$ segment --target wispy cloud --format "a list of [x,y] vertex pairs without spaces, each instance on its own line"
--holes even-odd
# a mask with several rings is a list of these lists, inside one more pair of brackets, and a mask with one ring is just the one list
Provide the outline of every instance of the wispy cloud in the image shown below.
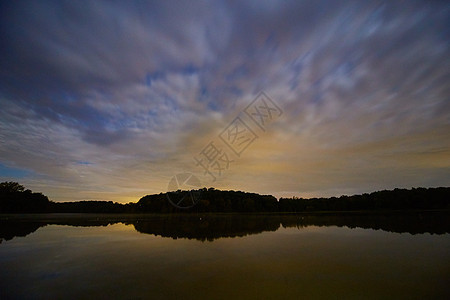
[[[182,171],[203,172],[194,165],[192,158],[212,139],[262,90],[267,91],[284,111],[283,117],[276,121],[217,182],[212,183],[203,178],[206,185],[284,195],[331,195],[397,187],[448,185],[450,176],[450,102],[449,77],[450,5],[443,2],[410,1],[406,2],[374,1],[244,1],[216,2],[198,1],[122,2],[100,1],[3,1],[0,8],[0,159],[2,180],[18,180],[43,191],[55,200],[97,199],[131,201],[147,193],[164,191],[171,176]],[[30,170],[26,176],[11,174],[12,169]]]

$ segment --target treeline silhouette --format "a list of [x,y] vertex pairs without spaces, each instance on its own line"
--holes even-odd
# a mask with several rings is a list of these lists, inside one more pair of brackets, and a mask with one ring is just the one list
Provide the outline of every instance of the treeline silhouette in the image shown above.
[[406,210],[441,209],[450,209],[450,188],[446,187],[438,188],[425,188],[399,189],[379,191],[368,194],[357,195],[326,198],[313,198],[309,199],[297,198],[280,198],[279,203],[279,211],[293,212],[314,211],[347,211],[370,210]]
[[47,197],[41,193],[35,193],[16,182],[2,182],[0,185],[0,213],[13,213],[48,212],[50,208],[51,203]]
[[[239,191],[223,191],[212,188],[208,189],[204,188],[198,190],[170,192],[144,196],[136,204],[135,209],[140,212],[159,212],[163,213],[180,212],[245,212],[278,212],[278,203],[276,197],[269,195],[260,195],[255,193],[251,193]],[[192,198],[196,204],[188,209],[179,208],[173,205],[179,203],[181,208],[185,204],[192,204]]]
[[[238,191],[227,191],[217,190],[213,188],[163,193],[144,196],[136,203],[123,204],[110,201],[53,202],[41,193],[34,193],[15,182],[2,182],[0,186],[0,213],[134,213],[201,213],[206,212],[229,213],[235,212],[244,213],[252,213],[256,212],[265,213],[297,213],[322,211],[326,212],[339,211],[362,211],[450,209],[450,187],[430,188],[396,189],[389,191],[380,191],[367,194],[326,198],[315,198],[307,199],[294,197],[277,199],[270,195],[262,195]],[[192,206],[187,209],[180,208],[184,206]],[[179,208],[173,204],[179,204]]]
[[436,234],[450,234],[450,219],[447,212],[441,211],[417,211],[415,212],[382,212],[378,213],[366,212],[315,214],[316,213],[298,214],[207,214],[202,213],[188,214],[148,214],[144,215],[136,214],[66,214],[12,215],[0,217],[0,242],[10,240],[16,237],[22,237],[34,232],[41,227],[49,225],[63,225],[88,227],[97,226],[105,226],[120,223],[128,225],[133,225],[135,230],[140,233],[176,239],[183,238],[204,241],[213,241],[220,238],[228,238],[241,237],[265,232],[278,230],[281,226],[285,228],[296,228],[300,229],[312,226],[328,227],[332,226],[380,230],[397,233],[421,234],[425,233]]

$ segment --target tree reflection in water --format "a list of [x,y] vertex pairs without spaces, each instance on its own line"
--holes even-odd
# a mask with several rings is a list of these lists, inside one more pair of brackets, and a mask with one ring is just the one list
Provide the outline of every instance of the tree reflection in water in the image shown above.
[[16,237],[22,237],[34,232],[41,227],[49,225],[90,226],[105,226],[117,223],[122,223],[134,226],[135,230],[141,233],[164,237],[195,239],[201,241],[213,241],[220,238],[229,238],[238,237],[270,231],[275,231],[282,227],[296,227],[300,229],[309,226],[332,226],[380,230],[398,233],[420,234],[424,233],[437,234],[450,233],[450,223],[449,212],[416,212],[412,213],[353,213],[309,214],[281,215],[273,215],[255,214],[251,215],[239,214],[198,214],[192,215],[188,214],[174,215],[125,215],[121,214],[113,215],[77,214],[63,215],[59,214],[33,215],[4,215],[0,217],[0,243],[4,240],[8,241]]

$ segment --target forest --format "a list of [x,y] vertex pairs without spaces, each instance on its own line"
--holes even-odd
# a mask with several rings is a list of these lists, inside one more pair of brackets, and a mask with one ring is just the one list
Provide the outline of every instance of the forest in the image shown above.
[[[0,213],[202,213],[207,212],[230,213],[236,212],[243,213],[291,213],[314,212],[361,211],[435,210],[450,209],[450,187],[399,189],[378,191],[368,194],[323,198],[282,198],[278,199],[271,195],[264,195],[239,191],[226,191],[209,188],[187,191],[177,191],[143,196],[139,201],[125,204],[109,201],[93,201],[59,202],[50,201],[47,196],[40,193],[35,193],[16,182],[1,182],[0,187]],[[182,206],[189,200],[189,205]]]

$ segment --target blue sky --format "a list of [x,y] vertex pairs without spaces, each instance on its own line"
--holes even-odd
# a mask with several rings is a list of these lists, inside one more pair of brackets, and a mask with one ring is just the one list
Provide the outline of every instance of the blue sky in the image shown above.
[[[185,171],[197,175],[204,186],[267,193],[277,196],[327,196],[358,193],[398,187],[448,186],[450,177],[450,5],[444,1],[3,1],[0,5],[0,180],[19,181],[30,189],[43,192],[55,201],[90,200],[136,201],[145,194],[164,192],[172,176]],[[262,90],[284,111],[264,132],[255,132],[259,137],[214,181],[196,165],[194,158],[230,124]]]

